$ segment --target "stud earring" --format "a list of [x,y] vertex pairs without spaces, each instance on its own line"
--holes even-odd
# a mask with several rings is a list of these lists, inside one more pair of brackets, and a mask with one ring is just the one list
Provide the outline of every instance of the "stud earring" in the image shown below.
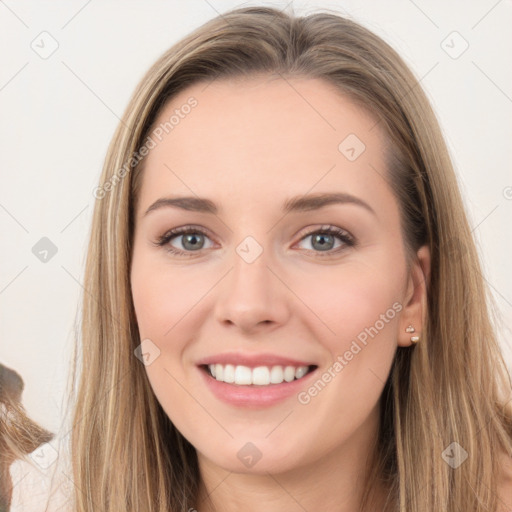
[[[420,340],[419,336],[411,336],[410,341],[415,344]],[[411,333],[415,332],[415,328],[411,325],[409,325],[405,330],[406,332]]]

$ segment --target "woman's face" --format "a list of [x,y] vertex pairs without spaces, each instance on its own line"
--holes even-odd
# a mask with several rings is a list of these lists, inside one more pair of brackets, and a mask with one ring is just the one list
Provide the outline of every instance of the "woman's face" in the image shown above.
[[[378,402],[398,345],[410,345],[409,323],[420,333],[424,284],[419,264],[407,271],[398,205],[386,179],[383,137],[375,120],[321,80],[255,78],[245,82],[218,81],[193,85],[172,99],[154,124],[137,207],[131,278],[132,290],[147,374],[156,397],[173,423],[197,450],[201,462],[238,472],[279,472],[306,465],[328,456],[361,457],[361,450],[374,437],[378,424]],[[170,230],[189,227],[189,233],[166,236]],[[420,262],[427,259],[426,249],[420,250]],[[209,362],[218,378],[206,372]]]

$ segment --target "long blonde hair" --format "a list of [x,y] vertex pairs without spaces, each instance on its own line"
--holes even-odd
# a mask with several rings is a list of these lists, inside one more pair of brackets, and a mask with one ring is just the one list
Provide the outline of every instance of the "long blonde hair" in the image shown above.
[[[143,365],[133,354],[140,341],[131,295],[130,278],[134,211],[142,175],[142,148],[160,110],[175,94],[194,83],[259,75],[317,78],[329,82],[363,108],[370,110],[389,141],[388,178],[400,206],[403,235],[411,262],[418,247],[427,243],[431,251],[431,270],[428,288],[428,311],[421,342],[413,348],[399,348],[381,399],[381,423],[377,454],[368,477],[366,499],[377,479],[390,489],[386,511],[407,512],[458,511],[485,512],[498,510],[499,453],[512,454],[512,411],[509,403],[511,384],[491,320],[492,301],[484,280],[451,161],[436,118],[419,82],[396,52],[383,40],[353,21],[325,11],[300,18],[269,7],[249,7],[232,10],[204,24],[161,56],[137,86],[110,145],[98,186],[85,273],[80,347],[77,351],[74,370],[74,414],[71,447],[77,512],[110,511],[185,512],[196,503],[199,481],[196,451],[169,420],[152,391]],[[445,461],[446,449],[456,441],[470,456],[456,469]]]

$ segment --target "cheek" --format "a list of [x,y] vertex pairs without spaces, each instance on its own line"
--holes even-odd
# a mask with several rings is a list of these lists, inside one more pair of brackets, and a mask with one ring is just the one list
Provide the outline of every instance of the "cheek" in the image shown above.
[[194,303],[201,296],[197,287],[197,283],[190,282],[189,273],[174,269],[171,273],[168,267],[156,263],[154,259],[144,254],[134,254],[131,275],[132,296],[141,338],[153,338],[161,340],[166,339],[170,336],[170,331],[183,319]]
[[[187,343],[188,313],[193,303],[197,300],[197,292],[192,285],[187,286],[183,273],[173,271],[172,276],[168,269],[155,263],[154,259],[143,253],[134,251],[131,273],[132,296],[141,341],[148,339],[157,346],[158,355],[151,363],[145,366],[146,373],[155,396],[168,416],[178,428],[187,431],[193,419],[189,417],[190,396],[184,389],[183,352]],[[192,295],[196,297],[192,302]]]
[[[361,426],[377,403],[389,374],[395,352],[398,321],[403,306],[400,301],[400,270],[384,272],[376,266],[371,267],[358,262],[321,275],[317,272],[309,275],[300,292],[307,298],[307,304],[322,321],[314,321],[314,336],[323,346],[331,358],[326,367],[322,368],[317,380],[299,396],[299,401],[309,413],[318,419],[319,424],[328,423],[340,438],[347,438]],[[326,451],[332,439],[327,436],[323,441]]]
[[136,315],[140,339],[144,340],[148,339],[155,344],[158,355],[151,364],[146,366],[146,371],[157,398],[167,411],[171,410],[168,403],[170,392],[174,400],[186,402],[186,394],[182,396],[182,390],[180,386],[189,375],[190,357],[187,350],[197,337],[198,327],[198,316],[203,309],[208,292],[218,279],[218,275],[208,270],[204,271],[192,268],[172,266],[141,250],[139,254],[135,251],[132,264],[131,277],[132,298]]
[[397,264],[393,270],[392,265],[385,270],[375,265],[370,266],[359,261],[352,264],[342,265],[336,269],[319,269],[308,274],[301,282],[299,295],[307,298],[307,304],[324,325],[322,339],[327,340],[331,352],[345,350],[350,341],[359,338],[363,341],[370,328],[377,327],[381,339],[390,337],[395,331],[399,312],[402,308],[400,291],[403,277]]

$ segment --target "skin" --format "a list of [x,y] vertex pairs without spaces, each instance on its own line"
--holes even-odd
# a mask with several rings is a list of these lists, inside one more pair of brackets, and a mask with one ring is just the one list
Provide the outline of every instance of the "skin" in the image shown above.
[[[360,502],[361,476],[378,431],[379,400],[397,348],[412,345],[405,329],[411,323],[420,335],[426,300],[425,282],[430,266],[428,247],[421,248],[408,271],[397,201],[385,178],[384,139],[373,118],[325,82],[315,79],[274,79],[255,77],[244,82],[217,80],[210,85],[196,84],[181,92],[162,110],[156,125],[166,120],[193,95],[199,103],[147,156],[136,214],[131,283],[141,340],[148,338],[161,350],[159,356],[145,368],[155,395],[175,425],[197,450],[203,486],[196,508],[201,512],[212,510],[205,499],[207,493],[218,510],[317,511],[354,512]],[[317,363],[321,376],[365,329],[374,324],[396,302],[402,308],[307,405],[299,403],[296,395],[276,405],[259,409],[239,408],[219,401],[205,385],[195,362],[200,358],[229,351],[274,353]],[[290,196],[333,191],[350,193],[372,206],[374,214],[355,204],[333,204],[314,211],[282,214],[281,206]],[[195,195],[211,199],[220,207],[217,215],[164,207],[143,215],[154,201],[168,195]],[[194,255],[190,257],[174,255],[153,243],[170,229],[191,224],[203,227],[210,235],[195,242],[196,252],[178,235],[168,244]],[[332,257],[326,257],[310,235],[326,224],[347,230],[358,242],[353,248],[336,238],[330,240]],[[348,134],[355,134],[367,147],[352,163],[337,148]],[[264,250],[250,265],[235,250],[246,236],[252,236]],[[260,460],[249,469],[236,456],[249,440],[263,454]],[[378,501],[383,499],[384,489],[377,489]]]

